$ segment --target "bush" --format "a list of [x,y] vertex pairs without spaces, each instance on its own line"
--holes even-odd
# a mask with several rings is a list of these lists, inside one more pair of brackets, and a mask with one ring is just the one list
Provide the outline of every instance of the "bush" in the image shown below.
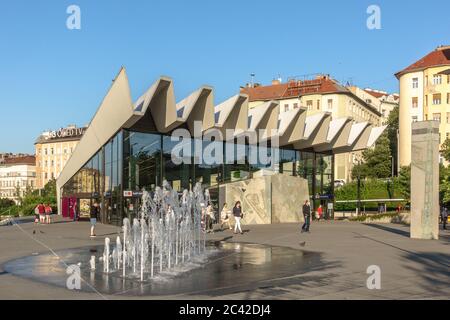
[[365,221],[368,219],[373,220],[371,221],[381,220],[387,217],[392,219],[398,216],[398,213],[383,213],[385,214],[366,215],[361,215],[357,217],[350,218],[349,220],[352,221],[364,222]]
[[[377,179],[361,180],[361,200],[380,199],[386,199],[403,198],[400,186],[397,177],[392,180],[385,180]],[[337,201],[350,200],[357,200],[358,197],[357,192],[357,181],[353,181],[335,190],[335,198]],[[355,211],[357,207],[357,202],[353,203],[336,203],[335,210],[338,211]],[[362,207],[369,211],[378,209],[378,203],[374,202],[368,202],[366,203],[362,203]],[[395,210],[399,205],[404,206],[407,202],[390,202],[386,204],[387,206],[387,210]]]

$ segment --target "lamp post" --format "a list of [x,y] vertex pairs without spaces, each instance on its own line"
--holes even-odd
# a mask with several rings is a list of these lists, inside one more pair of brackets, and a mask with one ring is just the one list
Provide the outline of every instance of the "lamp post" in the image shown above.
[[360,166],[361,164],[361,160],[359,157],[355,156],[354,161],[353,161],[355,165],[358,165],[357,178],[357,215],[359,215],[361,211],[361,170]]

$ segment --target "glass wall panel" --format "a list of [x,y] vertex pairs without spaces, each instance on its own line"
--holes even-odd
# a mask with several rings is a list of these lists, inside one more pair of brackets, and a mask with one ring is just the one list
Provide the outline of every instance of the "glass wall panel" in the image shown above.
[[[182,143],[181,139],[173,141],[171,141],[171,136],[163,136],[162,140],[163,148],[163,155],[162,159],[163,163],[162,172],[163,180],[166,179],[171,185],[174,190],[178,192],[182,192],[185,189],[191,190],[193,181],[193,170],[194,166],[192,165],[194,160],[193,153],[193,145],[192,140],[185,139]],[[173,159],[171,158],[173,153]]]
[[294,150],[284,149],[280,149],[279,152],[279,172],[288,175],[297,175],[296,168],[296,156],[297,152]]
[[105,172],[104,176],[105,182],[104,180],[105,188],[105,192],[106,194],[110,194],[112,190],[112,144],[113,143],[109,142],[105,145],[104,149],[105,167]]
[[161,136],[158,134],[154,134],[126,131],[124,134],[124,173],[125,177],[124,182],[124,190],[142,190],[143,187],[147,190],[153,190],[157,186],[161,186]]
[[230,182],[242,180],[250,178],[250,170],[248,158],[248,145],[235,143],[231,142],[225,142],[224,145],[224,157],[225,161],[223,177],[223,182]]

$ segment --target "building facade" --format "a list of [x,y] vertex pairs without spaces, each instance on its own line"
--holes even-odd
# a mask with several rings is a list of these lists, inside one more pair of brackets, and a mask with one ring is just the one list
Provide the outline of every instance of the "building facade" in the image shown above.
[[0,198],[7,198],[13,200],[17,203],[19,203],[21,198],[28,192],[33,191],[36,187],[36,175],[35,156],[22,156],[20,157],[10,157],[4,160],[0,165]]
[[73,125],[68,126],[68,127],[53,131],[45,131],[39,136],[35,143],[36,165],[36,173],[37,181],[36,188],[41,189],[44,187],[49,180],[57,178],[68,160],[74,151],[76,146],[81,138],[87,127],[79,128]]
[[381,123],[386,124],[391,112],[397,107],[399,106],[399,95],[395,93],[390,94],[384,91],[368,88],[363,89],[355,86],[350,86],[347,88],[368,104],[371,105],[380,112],[381,116]]
[[137,216],[143,190],[151,191],[166,182],[178,193],[191,189],[199,182],[210,194],[210,202],[219,213],[224,202],[233,203],[237,200],[242,201],[246,223],[300,222],[299,204],[310,198],[314,207],[321,203],[327,206],[333,203],[333,155],[337,153],[362,150],[373,145],[385,127],[375,127],[367,123],[356,123],[347,118],[332,119],[331,113],[322,112],[308,116],[305,107],[281,112],[279,101],[264,102],[250,109],[248,95],[238,94],[218,105],[214,105],[212,87],[203,86],[176,104],[172,79],[162,76],[133,104],[125,70],[122,68],[91,121],[89,126],[57,180],[58,206],[62,215],[69,216],[76,211],[80,214],[86,213],[94,200],[101,204],[101,217],[102,222],[120,225],[124,217],[133,218]]
[[440,46],[433,51],[395,75],[399,81],[400,87],[399,131],[399,160],[400,166],[408,166],[411,162],[411,123],[417,121],[435,120],[439,122],[440,144],[450,137],[450,46]]
[[[375,126],[381,125],[383,122],[382,114],[380,111],[380,103],[377,104],[364,97],[364,93],[369,97],[368,93],[356,87],[348,87],[343,86],[327,75],[318,75],[315,79],[307,80],[290,80],[283,84],[280,80],[274,80],[271,85],[265,86],[257,85],[259,86],[241,88],[241,92],[249,95],[249,108],[252,108],[263,102],[274,100],[279,102],[280,106],[280,112],[284,112],[301,108],[306,108],[308,116],[325,112],[330,114],[334,118],[351,118],[352,121],[359,122],[363,122]],[[334,179],[347,182],[351,180],[351,172],[354,164],[361,155],[360,151],[348,153],[340,154],[335,155],[334,164]]]

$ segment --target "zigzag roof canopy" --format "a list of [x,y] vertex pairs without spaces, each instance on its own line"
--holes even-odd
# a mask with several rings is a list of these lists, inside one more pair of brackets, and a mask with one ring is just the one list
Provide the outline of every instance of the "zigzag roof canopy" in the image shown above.
[[131,97],[126,71],[122,67],[91,121],[89,126],[57,180],[59,188],[63,185],[121,128],[142,128],[163,133],[169,133],[179,127],[185,127],[194,135],[194,121],[202,121],[202,132],[211,129],[218,129],[225,139],[225,131],[229,129],[234,130],[234,136],[266,130],[257,136],[260,142],[278,134],[280,146],[288,146],[298,149],[312,149],[318,152],[342,153],[360,150],[371,147],[387,126],[375,127],[366,122],[356,123],[350,118],[332,119],[330,113],[325,112],[307,116],[304,107],[281,113],[278,101],[268,101],[248,110],[248,96],[239,93],[214,107],[214,91],[212,87],[202,86],[187,97],[176,103],[173,81],[168,77],[162,76],[155,81],[146,92],[133,103]]

